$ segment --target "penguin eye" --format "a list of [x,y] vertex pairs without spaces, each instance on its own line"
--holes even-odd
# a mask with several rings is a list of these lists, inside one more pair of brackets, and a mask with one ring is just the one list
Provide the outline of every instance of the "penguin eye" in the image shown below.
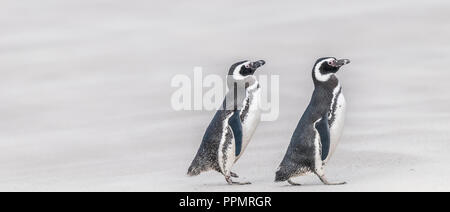
[[244,68],[250,68],[250,65],[248,64],[244,66],[246,67]]

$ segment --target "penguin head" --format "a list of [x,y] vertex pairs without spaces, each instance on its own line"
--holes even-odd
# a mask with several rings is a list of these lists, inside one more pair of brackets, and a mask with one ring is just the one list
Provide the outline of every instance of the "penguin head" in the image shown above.
[[253,76],[253,75],[256,71],[256,70],[265,64],[265,60],[261,60],[254,62],[246,61],[242,61],[234,64],[230,67],[228,75],[232,77],[234,80],[239,81],[244,80],[249,77]]
[[318,81],[323,82],[324,82],[328,81],[331,77],[332,76],[338,72],[341,67],[345,65],[350,63],[350,60],[346,59],[337,59],[333,57],[324,57],[326,58],[321,58],[317,60],[314,66],[313,71],[313,78]]

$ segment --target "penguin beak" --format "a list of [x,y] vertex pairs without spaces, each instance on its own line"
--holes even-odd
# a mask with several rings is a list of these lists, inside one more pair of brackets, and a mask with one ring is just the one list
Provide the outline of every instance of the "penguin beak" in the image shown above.
[[336,60],[334,65],[337,67],[340,67],[344,65],[349,64],[351,61],[348,59],[339,59],[341,60]]
[[264,65],[265,65],[266,62],[263,60],[258,60],[260,61],[253,62],[249,64],[249,65],[252,70],[255,70]]

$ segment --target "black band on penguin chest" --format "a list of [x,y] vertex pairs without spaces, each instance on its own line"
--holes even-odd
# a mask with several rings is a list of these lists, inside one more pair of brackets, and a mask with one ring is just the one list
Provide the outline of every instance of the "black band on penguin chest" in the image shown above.
[[339,90],[333,98],[332,102],[334,103],[331,106],[330,110],[329,125],[331,126],[334,122],[336,118],[336,111],[337,109],[339,96],[340,96],[342,92],[342,88],[339,88]]
[[246,99],[246,103],[243,109],[240,117],[242,121],[243,123],[247,117],[249,112],[250,104],[251,104],[253,99],[253,95],[251,94],[250,93]]

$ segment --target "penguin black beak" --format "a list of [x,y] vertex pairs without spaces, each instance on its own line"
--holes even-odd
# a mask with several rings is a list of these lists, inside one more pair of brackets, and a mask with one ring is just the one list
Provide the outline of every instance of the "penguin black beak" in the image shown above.
[[348,59],[339,59],[341,60],[336,60],[335,62],[335,66],[338,67],[340,67],[350,63],[351,61]]
[[265,65],[266,62],[263,60],[258,60],[260,61],[253,62],[249,64],[251,68],[251,69],[255,70],[261,67],[261,66]]

